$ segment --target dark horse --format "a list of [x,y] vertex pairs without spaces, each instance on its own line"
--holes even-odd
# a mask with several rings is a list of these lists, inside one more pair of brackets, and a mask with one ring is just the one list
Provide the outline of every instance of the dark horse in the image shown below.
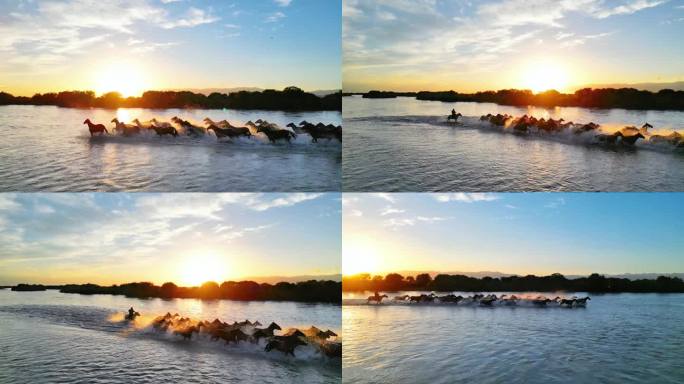
[[250,137],[252,136],[249,128],[243,127],[235,127],[221,128],[215,125],[210,125],[206,131],[213,130],[218,140],[223,137],[227,137],[231,138],[242,136]]
[[164,127],[152,126],[152,127],[158,136],[166,135],[170,135],[177,138],[178,134],[176,128],[172,127]]
[[258,343],[260,338],[264,338],[271,337],[274,335],[274,331],[276,330],[280,330],[282,329],[279,325],[274,322],[273,322],[266,328],[256,328],[253,334],[252,333],[252,338],[255,343]]
[[91,136],[91,137],[96,133],[100,133],[100,135],[104,134],[105,133],[109,134],[109,132],[103,124],[93,124],[89,118],[82,123],[88,125]]
[[284,129],[273,129],[265,127],[260,126],[257,128],[257,132],[261,132],[265,134],[268,138],[270,142],[274,143],[278,140],[284,139],[289,143],[292,139],[296,138],[296,134],[294,132]]
[[274,349],[282,352],[286,355],[291,354],[294,358],[294,349],[298,346],[302,345],[307,345],[307,343],[300,339],[298,335],[294,334],[289,336],[275,336],[269,341],[265,347],[265,351],[269,352]]
[[447,121],[448,123],[451,119],[452,120],[455,122],[457,122],[459,117],[463,116],[462,115],[461,113],[456,113],[456,111],[452,109],[452,114],[447,116]]

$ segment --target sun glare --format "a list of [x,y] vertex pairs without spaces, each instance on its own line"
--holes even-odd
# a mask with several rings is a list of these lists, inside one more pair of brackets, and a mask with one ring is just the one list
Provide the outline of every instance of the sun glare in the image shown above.
[[568,84],[568,75],[566,70],[560,65],[548,62],[542,62],[531,65],[523,75],[522,82],[523,88],[532,90],[533,92],[538,93],[549,90],[556,90],[560,92],[566,91],[566,88]]
[[104,68],[96,74],[95,83],[95,92],[99,95],[109,92],[119,92],[123,97],[136,96],[140,96],[146,87],[145,77],[139,67],[129,63],[114,63]]
[[180,284],[186,286],[198,286],[207,281],[213,281],[219,284],[226,280],[228,273],[228,267],[224,258],[211,254],[204,254],[187,257],[179,267],[178,275],[180,276]]
[[342,266],[342,272],[346,275],[351,275],[361,273],[370,273],[377,272],[379,267],[379,256],[374,247],[364,242],[352,242],[343,245]]

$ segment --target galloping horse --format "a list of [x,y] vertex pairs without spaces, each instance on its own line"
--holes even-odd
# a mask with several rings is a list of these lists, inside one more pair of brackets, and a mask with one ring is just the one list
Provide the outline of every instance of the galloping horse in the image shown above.
[[223,137],[227,137],[231,138],[242,136],[250,137],[252,136],[249,128],[243,127],[235,127],[221,128],[215,125],[211,125],[207,128],[207,132],[213,130],[218,140]]
[[177,138],[178,134],[177,130],[173,127],[161,127],[155,126],[153,125],[152,127],[158,136],[167,135],[171,135]]
[[96,133],[100,133],[101,136],[104,132],[105,133],[109,134],[109,132],[103,124],[93,124],[90,120],[89,118],[82,123],[88,125],[91,136],[91,137]]
[[266,346],[264,350],[268,352],[274,349],[278,350],[284,353],[285,355],[290,354],[294,357],[294,350],[297,346],[302,345],[307,345],[307,343],[301,340],[298,335],[292,335],[290,336],[276,336],[271,339]]
[[379,295],[376,291],[375,294],[367,298],[367,303],[371,303],[369,302],[374,301],[379,304],[380,304],[383,298],[388,298],[388,296],[383,294],[384,295]]
[[452,114],[447,116],[447,122],[451,121],[452,119],[455,124],[460,116],[461,118],[462,114],[460,113],[452,113]]
[[274,143],[278,140],[283,139],[289,143],[292,139],[296,138],[296,134],[294,132],[284,129],[277,129],[267,128],[263,126],[259,126],[257,129],[257,132],[261,132],[265,134],[268,138],[270,142]]

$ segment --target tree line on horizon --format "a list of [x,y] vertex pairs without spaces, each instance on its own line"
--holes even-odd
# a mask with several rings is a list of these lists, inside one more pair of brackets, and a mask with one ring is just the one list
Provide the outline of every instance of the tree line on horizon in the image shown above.
[[[363,98],[394,98],[400,96],[414,97],[419,100],[450,102],[469,102],[494,103],[502,105],[521,106],[564,107],[608,108],[671,110],[684,110],[684,91],[677,91],[670,89],[663,89],[657,92],[627,88],[603,88],[599,89],[583,88],[571,94],[564,94],[554,90],[550,90],[536,94],[529,90],[508,89],[495,91],[488,91],[472,93],[461,93],[453,91],[435,91],[403,92],[381,91],[373,90],[363,94]],[[347,93],[343,95],[351,95]]]
[[156,109],[179,108],[224,109],[253,109],[295,111],[313,111],[334,110],[341,111],[342,105],[342,93],[338,92],[321,97],[304,91],[297,87],[291,86],[282,90],[244,91],[234,92],[229,94],[214,92],[208,95],[186,91],[146,91],[139,97],[130,97],[124,98],[119,92],[109,92],[97,97],[93,91],[66,91],[55,93],[38,93],[30,97],[22,96],[15,96],[6,92],[0,92],[0,105],[46,105],[70,108],[147,108]]
[[284,301],[334,303],[341,303],[341,282],[329,280],[310,280],[295,283],[281,282],[275,284],[259,283],[252,281],[227,281],[220,284],[213,282],[207,282],[197,287],[181,287],[171,282],[167,282],[159,286],[149,282],[138,282],[108,286],[102,286],[95,284],[73,284],[59,285],[19,284],[11,288],[12,291],[43,291],[49,289],[58,289],[61,293],[123,295],[127,297],[138,298],[162,298],[166,299],[179,298],[210,299],[224,299],[244,301]]
[[437,274],[434,278],[429,274],[424,273],[413,276],[403,276],[397,273],[391,273],[384,276],[375,276],[366,273],[342,277],[342,291],[434,291],[449,292],[454,291],[477,292],[522,292],[526,291],[549,292],[562,291],[608,293],[631,292],[684,293],[684,281],[677,277],[660,276],[655,279],[644,279],[632,280],[624,278],[607,277],[595,273],[585,277],[570,279],[558,273],[546,276],[529,275],[525,276],[511,276],[495,278],[489,277],[478,278],[462,275]]

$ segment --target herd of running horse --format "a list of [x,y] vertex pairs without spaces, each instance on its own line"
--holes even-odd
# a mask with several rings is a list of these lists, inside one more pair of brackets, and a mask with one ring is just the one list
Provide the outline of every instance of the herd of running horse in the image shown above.
[[[652,124],[646,123],[640,128],[633,126],[627,126],[610,133],[601,131],[599,124],[591,122],[585,124],[581,123],[566,122],[563,118],[557,120],[552,118],[546,119],[525,115],[518,117],[506,114],[488,114],[480,117],[480,121],[486,121],[496,126],[510,128],[516,133],[525,134],[533,132],[548,134],[567,132],[577,135],[593,132],[593,138],[599,143],[618,145],[633,146],[637,140],[642,139],[657,145],[667,145],[677,148],[684,148],[684,136],[677,131],[673,131],[667,135],[651,134],[648,130],[653,128]],[[462,115],[452,110],[452,114],[447,116],[447,122],[457,122]]]
[[[198,337],[201,333],[207,335],[211,341],[223,340],[227,344],[233,343],[248,342],[258,344],[260,339],[266,340],[265,351],[277,350],[289,355],[295,356],[294,351],[296,347],[310,344],[318,349],[323,355],[333,358],[341,358],[342,348],[341,342],[337,338],[337,334],[330,330],[323,331],[314,326],[302,330],[295,328],[288,329],[281,335],[276,335],[275,332],[283,329],[273,321],[268,327],[260,328],[262,324],[257,321],[253,322],[247,320],[230,324],[222,321],[217,318],[212,321],[200,321],[167,312],[165,315],[156,317],[152,322],[153,328],[159,332],[171,332],[185,340],[190,340],[194,336]],[[125,321],[134,321],[140,314],[131,308],[125,317]]]
[[[528,303],[537,307],[546,307],[550,305],[554,305],[566,308],[585,307],[590,297],[578,298],[579,297],[565,298],[558,296],[552,299],[544,296],[526,297],[505,294],[498,296],[495,294],[475,294],[471,296],[465,296],[450,294],[439,296],[431,292],[430,294],[410,295],[403,295],[394,297],[392,301],[400,303],[438,303],[458,305],[476,305],[489,307],[497,305],[511,306],[515,306],[521,303]],[[374,295],[367,297],[367,304],[374,302],[380,304],[384,298],[390,298],[386,295],[381,295],[376,291]]]
[[[338,125],[318,123],[314,124],[305,120],[296,125],[292,123],[287,124],[287,129],[265,120],[259,119],[254,122],[248,120],[243,127],[234,126],[226,120],[214,121],[207,117],[203,120],[204,126],[200,126],[175,116],[169,122],[160,121],[155,118],[148,121],[142,122],[137,119],[132,120],[132,124],[124,123],[115,118],[110,121],[115,124],[114,131],[124,136],[133,136],[148,131],[153,131],[159,136],[169,135],[175,137],[181,134],[196,137],[207,135],[212,131],[217,139],[245,137],[250,138],[259,133],[264,134],[271,143],[281,140],[289,142],[299,134],[306,133],[311,137],[312,143],[322,139],[342,141],[342,127]],[[82,123],[87,124],[91,136],[109,134],[109,131],[104,124],[95,124],[89,118]]]

